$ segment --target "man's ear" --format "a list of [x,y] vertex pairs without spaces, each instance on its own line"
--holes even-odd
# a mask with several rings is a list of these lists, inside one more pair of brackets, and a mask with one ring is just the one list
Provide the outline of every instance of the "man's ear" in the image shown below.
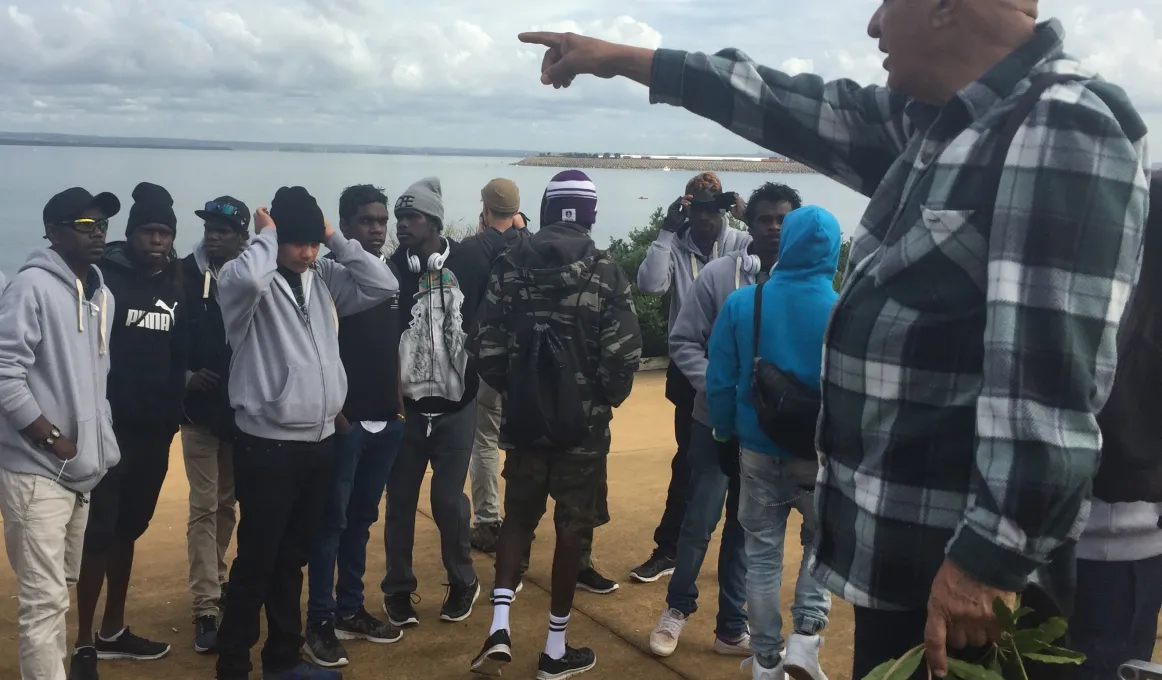
[[931,17],[931,23],[933,27],[938,29],[947,27],[952,25],[955,12],[958,6],[962,0],[935,0]]
[[339,229],[343,236],[350,239],[350,235],[348,233],[348,223],[346,218],[341,218],[339,222]]

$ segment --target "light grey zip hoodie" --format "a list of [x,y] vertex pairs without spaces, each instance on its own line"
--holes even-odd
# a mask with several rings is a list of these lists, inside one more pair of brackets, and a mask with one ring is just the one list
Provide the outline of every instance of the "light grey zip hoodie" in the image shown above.
[[669,339],[670,357],[697,391],[693,411],[694,419],[705,426],[711,426],[705,390],[705,376],[708,363],[707,350],[709,339],[719,312],[728,296],[737,289],[755,284],[761,267],[757,256],[741,251],[709,262],[691,287],[670,332]]
[[1098,561],[1137,561],[1162,555],[1162,529],[1158,525],[1162,509],[1162,504],[1145,502],[1131,503],[1109,503],[1093,498],[1087,525],[1078,543],[1077,554],[1079,559]]
[[[89,300],[84,295],[82,283],[54,250],[48,249],[33,252],[0,298],[0,412],[0,467],[10,472],[45,476],[76,492],[89,492],[120,458],[105,390],[109,368],[108,337],[114,313],[114,298],[100,277],[101,286]],[[64,465],[55,455],[38,447],[20,432],[42,415],[77,447],[77,456]]]
[[346,399],[347,381],[338,346],[338,318],[367,310],[398,293],[398,282],[382,259],[367,253],[357,241],[350,241],[337,232],[326,243],[336,258],[319,258],[302,279],[308,313],[303,315],[286,280],[277,273],[278,242],[275,230],[267,229],[251,242],[251,246],[221,269],[218,283],[219,301],[232,354],[228,391],[239,429],[255,437],[289,441],[318,442],[334,434],[334,421]]
[[637,271],[637,286],[644,293],[657,296],[672,291],[669,315],[668,326],[671,331],[690,288],[708,262],[725,255],[745,249],[753,240],[747,232],[728,227],[725,215],[722,220],[722,229],[711,250],[709,257],[703,254],[693,241],[688,228],[683,230],[680,239],[677,234],[663,230],[649,247],[645,259]]

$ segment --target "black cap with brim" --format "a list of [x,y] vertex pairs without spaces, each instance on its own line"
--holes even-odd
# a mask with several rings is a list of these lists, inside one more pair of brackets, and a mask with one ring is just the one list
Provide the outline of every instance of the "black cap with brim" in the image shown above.
[[227,215],[219,211],[199,210],[193,211],[197,217],[205,221],[219,222],[230,226],[240,231],[248,231],[251,218],[249,209],[245,203],[231,196],[222,196],[217,198],[212,202],[222,205],[232,205],[236,210],[235,215]]
[[119,213],[121,206],[119,199],[113,194],[108,192],[103,192],[94,196],[84,189],[79,187],[74,187],[59,193],[51,198],[45,206],[43,212],[43,223],[48,224],[60,224],[70,222],[80,218],[85,211],[94,207],[100,210],[105,218],[112,218]]

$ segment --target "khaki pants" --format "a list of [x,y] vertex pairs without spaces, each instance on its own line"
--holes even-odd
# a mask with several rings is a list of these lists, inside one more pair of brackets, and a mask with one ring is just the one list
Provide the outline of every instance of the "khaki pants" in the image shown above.
[[236,524],[232,444],[221,440],[202,427],[187,425],[181,428],[184,461],[190,488],[187,532],[190,591],[193,597],[193,617],[218,616],[222,585],[227,579],[225,556]]
[[19,650],[21,679],[26,680],[66,680],[64,661],[68,653],[66,617],[70,605],[69,586],[76,584],[89,505],[78,494],[45,477],[0,470],[0,512],[3,516],[6,552],[19,584]]
[[472,504],[475,517],[474,525],[499,524],[501,520],[498,476],[500,472],[499,463],[498,441],[502,417],[502,396],[480,380],[476,416],[476,433],[470,457],[469,470],[471,482]]

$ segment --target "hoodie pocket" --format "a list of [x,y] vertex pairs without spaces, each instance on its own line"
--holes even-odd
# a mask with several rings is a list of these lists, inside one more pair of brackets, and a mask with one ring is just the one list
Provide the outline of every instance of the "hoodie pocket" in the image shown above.
[[329,403],[332,397],[324,394],[330,381],[326,378],[328,371],[333,371],[334,367],[325,367],[321,374],[319,366],[293,366],[288,368],[287,377],[278,395],[264,406],[264,415],[276,424],[290,428],[304,428],[320,425],[324,419],[325,397]]
[[[76,423],[76,438],[74,442],[77,452],[74,458],[66,462],[59,459],[50,452],[44,452],[50,468],[60,473],[60,481],[70,485],[83,484],[100,475],[104,467],[103,463],[102,448],[107,445],[103,440],[100,413]],[[113,451],[117,451],[115,441]]]

